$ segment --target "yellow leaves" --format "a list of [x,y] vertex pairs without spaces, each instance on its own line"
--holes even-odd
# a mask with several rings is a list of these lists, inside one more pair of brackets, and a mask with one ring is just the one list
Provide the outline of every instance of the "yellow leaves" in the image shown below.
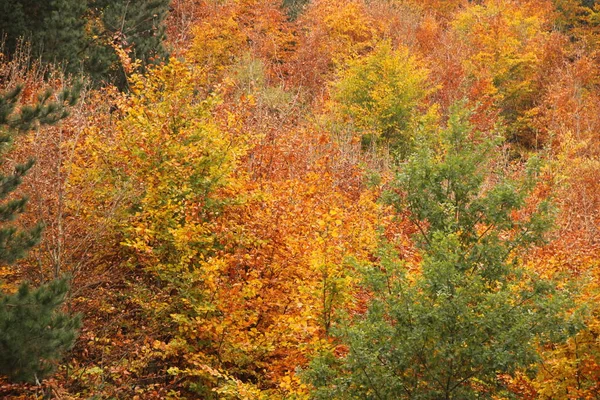
[[317,240],[321,243],[329,242],[329,239],[333,238],[335,239],[339,238],[341,234],[340,229],[343,223],[342,219],[339,219],[338,216],[342,215],[341,210],[334,207],[326,213],[322,215],[317,221],[320,233]]
[[[109,45],[113,48],[117,55],[120,61],[122,67],[126,75],[128,76],[134,73],[134,71],[138,70],[142,64],[142,60],[132,60],[129,53],[132,49],[126,49],[121,45],[115,42],[109,42]],[[94,37],[97,39],[97,36]]]
[[261,280],[255,279],[248,281],[244,286],[240,294],[245,299],[249,299],[254,298],[260,293],[262,288],[264,284]]
[[598,363],[599,350],[598,329],[588,328],[568,340],[566,344],[559,345],[554,349],[545,352],[544,361],[535,379],[530,382],[537,392],[538,398],[549,399],[592,399],[597,396],[598,378],[600,367]]
[[310,399],[309,390],[310,388],[304,383],[300,379],[296,374],[290,374],[282,377],[279,383],[279,389],[285,394],[284,398],[287,398],[299,400],[306,400]]
[[279,7],[272,1],[256,0],[225,2],[211,6],[202,19],[193,29],[194,38],[186,56],[195,66],[199,67],[199,80],[207,90],[221,82],[227,87],[231,82],[231,72],[234,66],[241,60],[243,55],[251,51],[263,59],[267,68],[267,75],[274,75],[274,68],[281,69],[281,64],[285,62],[291,49],[295,44],[295,40],[290,28],[285,22],[285,17]]
[[528,1],[520,2],[509,0],[489,0],[479,4],[469,6],[457,14],[451,25],[465,48],[462,67],[472,86],[470,94],[483,104],[495,105],[503,118],[510,126],[511,136],[526,147],[537,146],[537,129],[533,123],[534,108],[543,92],[541,88],[547,60],[548,43],[553,39],[548,28],[550,17],[548,4]]
[[544,26],[546,16],[543,11],[531,4],[521,4],[508,0],[501,1],[487,1],[480,5],[470,6],[458,15],[453,22],[454,29],[471,49],[471,55],[465,62],[466,70],[479,79],[490,78],[496,86],[510,80],[530,79],[531,70],[540,59],[543,48],[542,44],[547,36]]
[[[556,248],[548,248],[533,256],[527,267],[534,270],[542,276],[558,280],[557,289],[573,300],[573,321],[585,318],[585,326],[578,332],[563,343],[552,346],[540,346],[539,350],[542,358],[536,378],[527,380],[529,384],[537,393],[535,398],[548,399],[591,399],[596,397],[599,383],[600,361],[600,310],[598,306],[600,298],[600,288],[597,275],[598,267],[598,259],[596,254],[590,254],[588,249],[581,251],[560,249],[563,245],[562,241],[574,240],[563,235],[560,242]],[[574,272],[577,276],[577,280],[573,280]]]
[[331,107],[341,121],[353,123],[365,135],[373,135],[395,144],[405,153],[410,146],[412,126],[419,114],[419,107],[431,90],[427,84],[428,72],[417,58],[410,54],[407,48],[394,49],[389,42],[385,41],[378,44],[373,52],[363,57],[350,61],[347,69],[341,71],[339,80],[332,85],[334,102]]
[[201,66],[203,73],[207,76],[214,74],[233,64],[236,58],[241,54],[246,44],[246,39],[233,15],[229,14],[211,20],[203,22],[195,27],[193,31],[194,35],[194,39],[188,54],[190,61]]
[[333,58],[334,62],[341,63],[345,59],[355,57],[365,51],[372,43],[375,33],[372,27],[374,24],[364,9],[364,4],[360,1],[351,1],[339,2],[330,0],[328,1],[321,1],[313,7],[319,7],[324,16],[323,20],[330,43],[335,43],[339,48],[333,50]]
[[323,79],[336,67],[343,67],[346,62],[371,50],[380,35],[377,31],[377,20],[368,14],[368,6],[361,0],[344,1],[338,0],[321,0],[311,2],[300,19],[300,24],[303,28],[302,37],[299,46],[298,55],[303,76],[308,75],[312,81],[309,85],[320,85]]
[[[274,88],[267,71],[279,62],[286,34],[264,17],[262,34],[243,22],[258,1],[245,1],[214,6],[224,13],[204,19],[195,29],[196,37],[188,53],[189,61],[173,60],[168,64],[131,77],[131,93],[119,100],[115,126],[108,129],[101,125],[91,128],[85,150],[91,150],[87,165],[102,184],[103,193],[91,200],[89,209],[104,207],[114,201],[121,217],[115,225],[121,241],[121,256],[150,289],[163,296],[159,305],[150,300],[156,293],[135,300],[145,314],[160,313],[154,329],[169,329],[147,345],[147,357],[177,363],[163,370],[220,398],[264,398],[267,387],[270,398],[306,398],[307,389],[294,374],[295,367],[305,365],[313,345],[322,339],[326,323],[348,297],[355,281],[345,261],[348,257],[366,258],[373,247],[379,209],[373,195],[360,195],[365,190],[357,183],[345,189],[343,179],[330,171],[342,169],[331,163],[334,145],[326,132],[313,132],[310,125],[296,131],[293,142],[286,126],[260,132],[260,142],[247,131],[258,130],[249,122],[259,117],[250,111],[259,107],[269,117],[294,100],[282,91],[266,93],[262,89]],[[322,15],[328,28],[357,54],[368,50],[372,32],[364,17],[353,14],[364,11],[364,4],[339,2],[340,15]],[[251,75],[247,80],[250,87],[235,105],[228,98],[243,78],[231,75],[248,46],[248,38],[277,30],[276,43],[261,50],[273,57],[263,62],[264,76]],[[269,167],[268,173],[247,177],[246,168],[251,169],[253,161]],[[360,171],[345,165],[355,182],[360,182]],[[249,376],[257,385],[239,381],[238,376]],[[326,302],[314,292],[326,290]],[[381,91],[381,98],[388,100],[391,91]],[[247,13],[237,16],[230,6]]]
[[120,115],[115,128],[99,126],[90,129],[79,153],[84,161],[75,171],[81,176],[94,177],[99,183],[91,191],[95,193],[89,196],[88,210],[113,208],[120,217],[111,223],[122,234],[121,245],[125,249],[131,264],[169,280],[175,277],[200,286],[197,291],[217,292],[225,266],[223,260],[211,256],[215,242],[215,222],[229,186],[239,186],[241,178],[234,175],[240,159],[245,156],[247,135],[240,133],[236,115],[231,113],[226,116],[226,123],[221,125],[214,111],[220,101],[216,95],[206,96],[197,90],[198,79],[196,73],[188,63],[172,59],[169,65],[156,67],[144,75],[133,75],[132,80],[132,93],[118,102]]
[[255,385],[248,383],[244,383],[232,376],[224,370],[218,368],[214,368],[205,363],[199,362],[194,362],[194,367],[182,369],[178,367],[172,367],[168,369],[168,374],[181,377],[197,377],[210,382],[215,386],[212,390],[219,399],[244,400],[256,400],[263,399],[261,392]]

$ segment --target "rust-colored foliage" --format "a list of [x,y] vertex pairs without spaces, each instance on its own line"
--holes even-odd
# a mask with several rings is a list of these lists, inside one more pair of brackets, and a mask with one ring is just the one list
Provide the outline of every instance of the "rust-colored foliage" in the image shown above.
[[[385,140],[372,141],[368,152],[361,136],[401,137],[403,143],[435,137],[451,106],[461,101],[475,111],[470,120],[479,131],[505,131],[504,174],[520,174],[524,159],[537,152],[546,162],[531,205],[550,194],[556,207],[556,227],[547,244],[528,254],[526,267],[546,277],[554,277],[578,304],[571,312],[580,329],[561,345],[540,349],[541,360],[536,378],[518,371],[500,378],[517,398],[565,399],[598,397],[600,382],[599,236],[600,218],[600,77],[598,73],[599,6],[580,0],[527,1],[505,0],[438,0],[416,1],[316,0],[308,2],[296,20],[289,20],[279,0],[173,0],[167,27],[174,58],[137,76],[129,76],[130,94],[110,87],[85,91],[80,103],[59,126],[41,128],[17,140],[4,169],[33,156],[38,161],[19,189],[31,199],[22,224],[45,223],[44,242],[17,266],[0,266],[1,287],[11,289],[21,279],[43,281],[65,271],[74,277],[69,307],[85,314],[80,340],[56,376],[37,387],[0,382],[0,396],[79,398],[85,397],[157,399],[167,398],[248,399],[310,398],[310,389],[297,374],[321,349],[333,347],[338,357],[349,351],[332,340],[339,314],[363,313],[372,294],[359,288],[355,260],[373,262],[379,237],[393,243],[412,277],[418,276],[421,258],[412,241],[415,228],[404,211],[395,215],[385,204],[391,175],[403,169]],[[24,83],[23,103],[33,103],[38,92],[70,84],[57,70],[29,63],[25,50],[13,61],[0,55],[0,89]]]
[[286,16],[276,1],[268,0],[227,1],[222,4],[212,3],[202,3],[194,9],[200,16],[199,21],[190,30],[193,36],[185,56],[201,68],[206,76],[207,83],[212,84],[218,83],[225,74],[226,70],[246,56],[250,55],[261,60],[265,67],[266,77],[270,80],[280,81],[284,79],[286,74],[286,64],[290,59],[296,43],[293,27],[286,22]]

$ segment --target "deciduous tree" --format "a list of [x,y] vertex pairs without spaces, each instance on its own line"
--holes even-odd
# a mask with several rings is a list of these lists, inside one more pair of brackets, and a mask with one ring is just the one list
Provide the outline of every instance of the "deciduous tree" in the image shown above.
[[490,161],[495,147],[494,142],[471,130],[467,122],[469,114],[455,110],[439,139],[429,143],[424,138],[415,154],[402,169],[397,182],[402,187],[393,201],[400,210],[407,207],[419,233],[417,239],[423,257],[419,273],[410,273],[390,245],[382,245],[378,263],[365,265],[364,287],[373,294],[366,311],[353,316],[337,330],[343,356],[338,359],[330,355],[315,359],[307,375],[316,389],[316,398],[396,399],[400,398],[447,399],[491,398],[504,390],[499,374],[512,374],[519,368],[529,368],[537,361],[536,342],[557,340],[566,334],[564,301],[552,284],[521,268],[518,263],[518,252],[539,241],[549,224],[548,204],[543,200],[531,214],[523,215],[526,198],[535,184],[535,169],[530,169],[521,182],[501,178],[490,170]]

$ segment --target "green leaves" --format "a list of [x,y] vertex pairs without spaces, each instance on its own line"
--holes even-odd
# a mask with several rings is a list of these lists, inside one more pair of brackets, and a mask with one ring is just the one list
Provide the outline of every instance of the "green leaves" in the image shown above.
[[[512,374],[518,369],[528,369],[537,359],[535,340],[544,332],[544,340],[550,339],[549,332],[564,332],[565,299],[558,295],[553,285],[518,267],[518,252],[539,240],[547,227],[548,208],[544,203],[533,212],[525,213],[526,200],[534,187],[530,178],[510,180],[493,171],[496,140],[471,129],[468,120],[470,114],[455,107],[446,128],[437,140],[422,140],[397,177],[398,201],[394,204],[400,212],[406,208],[418,230],[419,245],[422,252],[421,272],[409,275],[389,244],[384,243],[376,264],[365,268],[364,288],[373,294],[366,312],[346,321],[340,328],[338,338],[349,350],[344,358],[323,368],[323,360],[331,360],[330,356],[315,361],[313,367],[326,370],[306,375],[316,387],[317,398],[354,398],[393,399],[463,399],[490,398],[504,389],[498,374]],[[318,377],[327,374],[337,377],[326,382]]]

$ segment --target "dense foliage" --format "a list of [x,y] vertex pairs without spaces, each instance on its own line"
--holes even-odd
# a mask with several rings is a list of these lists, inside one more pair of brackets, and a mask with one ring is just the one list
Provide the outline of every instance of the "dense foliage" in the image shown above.
[[[27,281],[21,284],[16,295],[0,292],[0,373],[14,380],[34,382],[38,381],[54,370],[56,361],[61,358],[64,352],[73,346],[79,324],[79,318],[57,310],[64,301],[68,288],[67,279],[58,279],[31,291]],[[56,102],[48,101],[52,94],[50,91],[38,96],[37,102],[31,106],[23,106],[17,111],[16,107],[23,88],[18,86],[8,92],[0,94],[0,142],[2,162],[13,141],[15,135],[29,131],[38,124],[54,124],[67,116],[66,106],[75,104],[79,93],[79,88],[63,90],[59,95]],[[28,251],[39,242],[42,228],[40,224],[30,229],[20,229],[11,223],[24,212],[27,201],[26,197],[10,198],[34,163],[32,158],[27,163],[14,165],[14,172],[6,175],[0,175],[0,200],[4,201],[0,208],[0,263],[11,265],[25,256]]]
[[57,311],[64,301],[68,290],[68,285],[66,279],[53,281],[32,291],[27,283],[22,284],[14,295],[5,295],[0,298],[0,325],[2,332],[0,339],[0,372],[10,378],[18,381],[39,382],[55,369],[56,362],[62,358],[64,352],[73,346],[80,323],[79,317]]
[[[25,398],[255,399],[364,398],[470,399],[591,399],[600,396],[600,241],[600,105],[600,5],[588,0],[206,0],[55,0],[46,2],[0,1],[0,33],[7,38],[0,53],[1,204],[0,211],[0,397]],[[77,105],[69,88],[75,74],[88,83]]]
[[30,49],[36,57],[39,56],[46,62],[62,63],[65,70],[71,73],[85,72],[94,81],[98,83],[105,81],[115,84],[123,88],[126,84],[123,66],[119,65],[119,58],[126,54],[139,60],[143,66],[166,58],[166,51],[163,44],[165,37],[165,27],[163,23],[168,9],[168,0],[144,0],[133,3],[129,0],[55,0],[40,2],[27,0],[8,1],[0,3],[0,34],[6,41],[5,48],[7,56],[17,57],[23,42],[30,43]]
[[490,175],[489,166],[493,160],[493,141],[469,129],[466,113],[454,111],[449,118],[448,126],[433,140],[423,140],[398,177],[400,198],[392,199],[398,209],[407,209],[413,222],[419,229],[415,239],[423,257],[419,273],[408,271],[390,245],[382,245],[377,264],[365,266],[363,285],[372,295],[364,314],[355,316],[340,327],[337,335],[348,348],[348,354],[340,360],[328,354],[314,361],[312,369],[307,373],[318,390],[314,396],[325,399],[465,399],[488,398],[504,391],[503,374],[513,374],[519,368],[526,371],[538,360],[534,344],[556,341],[568,334],[564,314],[566,305],[553,284],[520,267],[518,253],[540,240],[548,225],[548,206],[543,200],[531,214],[515,221],[513,214],[522,210],[534,184],[535,169],[528,168],[522,182]]

